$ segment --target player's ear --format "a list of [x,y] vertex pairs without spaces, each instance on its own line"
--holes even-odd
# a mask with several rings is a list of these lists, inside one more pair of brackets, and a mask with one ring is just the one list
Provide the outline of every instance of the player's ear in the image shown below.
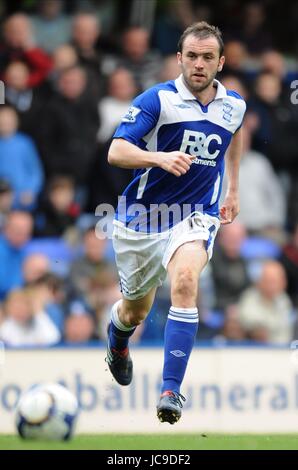
[[218,72],[222,71],[224,63],[225,63],[225,56],[221,56],[219,60],[218,71]]
[[182,62],[181,61],[182,56],[181,52],[177,52],[177,60],[179,65],[181,65]]

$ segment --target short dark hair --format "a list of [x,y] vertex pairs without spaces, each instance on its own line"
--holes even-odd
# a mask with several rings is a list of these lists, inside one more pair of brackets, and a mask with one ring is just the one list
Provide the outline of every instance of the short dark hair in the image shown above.
[[6,103],[0,106],[0,112],[5,111],[10,111],[14,112],[18,117],[18,113],[17,110],[14,106],[7,103]]
[[61,278],[53,273],[49,272],[45,272],[45,273],[35,280],[30,282],[26,284],[26,287],[35,287],[42,286],[46,285],[48,287],[54,292],[56,292],[63,287],[63,282]]
[[54,191],[58,189],[66,189],[64,188],[71,189],[75,189],[75,182],[71,175],[58,175],[51,177],[53,178],[49,180],[48,185],[48,191],[50,192]]
[[221,32],[218,27],[211,25],[204,21],[200,21],[192,24],[187,28],[185,30],[179,39],[177,48],[180,53],[182,52],[183,46],[184,41],[187,36],[192,35],[199,39],[205,39],[213,35],[217,40],[219,45],[219,53],[222,57],[224,49],[224,45]]
[[12,186],[11,185],[9,181],[3,178],[0,178],[0,194],[6,193],[10,193],[13,192]]

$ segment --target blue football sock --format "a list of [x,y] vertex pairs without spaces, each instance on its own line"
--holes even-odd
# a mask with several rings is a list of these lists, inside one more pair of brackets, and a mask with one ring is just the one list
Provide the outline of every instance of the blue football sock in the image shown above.
[[183,308],[171,307],[169,313],[165,329],[164,360],[163,376],[162,393],[167,390],[175,391],[179,393],[181,384],[183,380],[188,362],[192,349],[198,328],[198,308]]
[[121,301],[117,301],[113,306],[111,310],[111,321],[109,327],[108,334],[109,346],[111,349],[115,349],[119,351],[122,351],[128,346],[129,338],[135,331],[136,327],[128,327],[124,325],[120,320],[118,314],[118,306]]

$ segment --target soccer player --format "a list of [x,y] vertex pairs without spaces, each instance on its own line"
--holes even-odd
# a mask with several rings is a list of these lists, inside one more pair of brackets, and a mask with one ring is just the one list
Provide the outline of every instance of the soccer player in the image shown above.
[[[133,367],[128,348],[128,342],[135,329],[147,316],[153,303],[156,290],[168,273],[171,285],[171,305],[165,329],[163,381],[157,412],[158,419],[173,424],[180,419],[184,397],[179,393],[198,328],[197,294],[200,274],[211,256],[215,237],[220,224],[230,224],[239,212],[238,193],[238,176],[241,153],[241,126],[245,110],[245,101],[234,91],[227,90],[215,77],[224,66],[223,43],[220,29],[202,21],[188,27],[179,40],[177,57],[182,73],[176,80],[156,85],[136,97],[117,130],[110,148],[108,158],[110,164],[124,168],[135,169],[134,177],[120,199],[114,222],[113,241],[123,298],[112,307],[108,336],[107,361],[111,372],[119,384],[128,385],[132,379]],[[219,204],[225,159],[229,183],[223,206],[219,209]]]

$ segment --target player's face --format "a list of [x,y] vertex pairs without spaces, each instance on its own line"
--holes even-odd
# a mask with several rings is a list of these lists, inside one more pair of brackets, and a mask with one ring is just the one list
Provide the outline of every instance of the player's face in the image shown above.
[[192,35],[190,35],[185,38],[182,52],[177,54],[178,62],[181,67],[184,79],[189,88],[193,93],[197,93],[201,92],[207,88],[212,84],[217,72],[221,71],[224,63],[224,56],[219,56],[219,44],[217,40],[213,35],[205,39],[199,39]]

